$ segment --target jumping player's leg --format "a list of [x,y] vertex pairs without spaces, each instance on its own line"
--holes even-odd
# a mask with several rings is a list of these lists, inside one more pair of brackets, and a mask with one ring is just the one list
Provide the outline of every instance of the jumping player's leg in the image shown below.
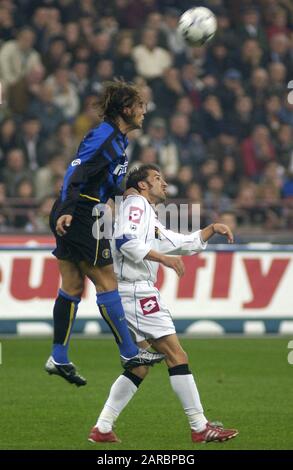
[[162,360],[165,356],[147,352],[142,353],[143,358],[138,347],[134,342],[130,334],[126,320],[120,296],[118,290],[117,282],[112,263],[102,267],[94,266],[85,261],[79,263],[82,273],[88,277],[95,284],[97,295],[97,304],[102,316],[109,326],[114,336],[119,349],[124,368],[130,368],[133,364],[137,357],[141,364],[151,365]]
[[62,260],[58,260],[59,268],[62,280],[61,288],[59,289],[57,298],[56,298],[53,311],[54,327],[54,334],[52,355],[55,362],[63,364],[69,362],[67,354],[71,332],[73,327],[79,302],[84,288],[84,277],[77,265],[70,261]]
[[128,329],[121,301],[118,291],[117,281],[112,264],[101,267],[90,265],[87,261],[82,261],[79,265],[84,275],[85,275],[94,283],[97,294],[96,298],[98,307],[103,318],[107,323],[113,334],[120,351],[120,354],[129,358],[135,356],[138,352],[138,348],[133,341]]
[[61,288],[59,289],[57,298],[56,298],[53,311],[54,333],[52,353],[47,362],[45,367],[46,371],[50,374],[58,375],[66,379],[69,383],[73,383],[78,386],[85,385],[87,381],[78,374],[75,367],[70,361],[68,357],[68,350],[70,338],[74,323],[78,307],[84,286],[84,276],[77,265],[71,261],[63,260],[58,260],[59,268],[62,280]]

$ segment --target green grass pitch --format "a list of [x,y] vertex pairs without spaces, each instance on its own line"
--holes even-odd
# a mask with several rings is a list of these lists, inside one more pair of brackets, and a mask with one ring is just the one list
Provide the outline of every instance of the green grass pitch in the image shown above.
[[73,339],[71,345],[71,358],[77,364],[80,371],[88,380],[88,385],[79,389],[56,376],[50,376],[44,372],[43,367],[50,350],[50,341],[33,339],[3,339],[2,344],[2,364],[0,368],[0,449],[84,449],[101,450],[108,449],[139,450],[272,449],[293,449],[293,365],[288,364],[288,338],[240,339],[182,339],[182,343],[189,356],[191,369],[196,378],[206,416],[212,420],[222,420],[225,425],[238,428],[240,433],[237,438],[225,443],[213,443],[197,445],[191,443],[189,427],[183,411],[169,384],[167,369],[164,364],[157,365],[151,371],[132,401],[120,416],[116,425],[116,433],[122,440],[122,444],[92,444],[87,441],[87,436],[107,396],[110,385],[121,372],[116,345],[112,339]]

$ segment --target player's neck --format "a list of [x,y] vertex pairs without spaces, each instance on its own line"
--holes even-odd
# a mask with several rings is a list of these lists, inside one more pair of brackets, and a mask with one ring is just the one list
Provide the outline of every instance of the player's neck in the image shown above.
[[149,203],[149,204],[153,205],[151,204],[155,204],[159,201],[155,200],[154,199],[147,191],[140,190],[140,195],[144,197]]

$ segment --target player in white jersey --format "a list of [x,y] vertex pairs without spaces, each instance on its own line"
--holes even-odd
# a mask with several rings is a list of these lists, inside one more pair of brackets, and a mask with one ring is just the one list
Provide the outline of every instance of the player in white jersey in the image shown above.
[[[112,243],[114,267],[118,280],[119,289],[128,325],[140,347],[147,347],[150,343],[154,349],[164,354],[170,378],[171,386],[179,399],[189,422],[193,442],[225,441],[236,436],[239,432],[234,429],[224,429],[220,423],[209,422],[204,414],[196,384],[188,365],[188,358],[178,339],[169,309],[164,303],[158,290],[154,287],[159,263],[174,270],[180,278],[184,273],[184,265],[179,255],[191,255],[206,249],[207,241],[216,233],[226,236],[229,242],[233,243],[233,234],[227,225],[215,223],[189,235],[178,234],[166,229],[158,220],[152,205],[165,201],[167,184],[162,178],[159,168],[154,165],[143,165],[130,173],[127,182],[127,187],[137,188],[138,194],[129,196],[120,206]],[[89,436],[90,442],[121,442],[111,428],[115,421],[136,392],[140,384],[147,374],[149,367],[143,365],[124,372],[112,385],[109,396],[99,417]]]

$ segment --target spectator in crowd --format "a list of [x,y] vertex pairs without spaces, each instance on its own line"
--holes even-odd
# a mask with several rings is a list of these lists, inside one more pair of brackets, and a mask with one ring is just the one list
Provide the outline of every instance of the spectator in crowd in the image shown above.
[[293,131],[292,126],[286,124],[282,124],[278,132],[276,143],[276,153],[278,157],[278,160],[282,166],[283,170],[289,170],[293,165]]
[[259,67],[262,68],[265,64],[266,61],[264,56],[264,52],[257,40],[253,39],[247,39],[242,43],[242,47],[240,53],[240,60],[239,60],[236,68],[240,70],[244,79],[249,80],[254,69]]
[[80,104],[78,95],[76,87],[70,82],[69,77],[69,69],[64,67],[56,69],[54,73],[47,78],[46,83],[52,88],[53,98],[53,103],[61,109],[65,117],[68,121],[72,121],[76,115],[79,109]]
[[[218,216],[217,220],[221,223],[227,225],[233,232],[234,238],[234,242],[235,244],[239,244],[243,243],[243,241],[241,237],[237,234],[237,225],[238,227],[236,214],[232,211],[224,211]],[[227,244],[227,240],[226,237],[218,234],[217,234],[212,238],[210,243],[215,244]]]
[[162,79],[154,83],[153,85],[155,101],[159,103],[159,110],[160,114],[166,118],[171,115],[176,105],[177,99],[184,95],[184,90],[179,71],[176,67],[172,67],[165,70],[162,75]]
[[229,197],[225,192],[224,187],[224,181],[223,177],[219,174],[215,174],[210,177],[207,184],[207,190],[204,195],[204,204],[207,209],[215,214],[218,214],[226,210],[231,209],[231,201]]
[[134,47],[133,52],[133,56],[135,63],[137,73],[148,80],[153,80],[162,77],[164,71],[172,65],[172,56],[167,50],[158,46],[158,36],[156,31],[152,29],[145,29],[142,34],[141,43]]
[[257,125],[254,130],[251,136],[244,140],[242,146],[242,154],[245,174],[249,177],[253,178],[256,182],[259,178],[261,173],[265,167],[266,163],[274,159],[275,157],[275,150],[267,127],[263,125]]
[[125,80],[129,81],[133,80],[136,74],[136,69],[134,60],[132,56],[132,52],[134,43],[131,35],[128,34],[121,37],[117,36],[117,48],[115,48],[115,52],[114,65],[115,76],[123,76]]
[[174,191],[174,195],[179,198],[186,198],[186,193],[187,189],[192,182],[194,178],[194,175],[192,166],[188,165],[182,165],[184,166],[180,166],[177,177],[173,182],[175,186],[176,190]]
[[9,208],[9,204],[6,192],[6,187],[4,183],[0,181],[0,233],[7,231],[11,223],[11,209]]
[[83,101],[83,108],[75,120],[73,124],[73,130],[74,136],[77,141],[81,141],[82,139],[90,129],[96,126],[98,122],[97,111],[96,113],[97,107],[97,95],[91,94],[85,97]]
[[243,182],[241,186],[235,202],[235,209],[236,207],[239,223],[243,226],[259,226],[264,223],[265,217],[265,213],[264,209],[259,207],[258,201],[257,186],[254,182],[245,181],[247,182]]
[[248,95],[238,96],[235,103],[235,108],[231,111],[230,126],[234,131],[239,140],[242,140],[246,138],[251,134],[254,124],[254,111],[252,98]]
[[170,129],[173,136],[172,139],[173,143],[176,145],[177,151],[179,158],[180,165],[190,165],[196,170],[199,165],[205,160],[206,156],[206,151],[205,146],[200,136],[195,134],[190,134],[190,124],[187,116],[183,114],[174,114],[170,120]]
[[238,28],[238,32],[237,36],[239,41],[243,42],[247,39],[253,39],[257,40],[262,49],[266,51],[267,44],[266,34],[261,24],[259,12],[255,6],[248,6],[244,11],[242,17],[242,21],[240,27]]
[[17,145],[23,152],[25,156],[27,165],[30,170],[34,171],[41,166],[47,161],[41,151],[43,141],[41,133],[41,124],[39,120],[36,116],[32,115],[26,115],[21,125],[20,132],[17,139]]
[[1,171],[5,165],[6,155],[8,151],[17,146],[17,129],[16,122],[10,117],[3,120],[0,126],[0,174],[1,176]]
[[48,195],[43,198],[40,202],[35,215],[32,222],[33,227],[34,231],[36,231],[42,233],[46,233],[50,230],[49,221],[49,216],[53,205],[55,200],[54,197]]
[[279,62],[272,62],[268,64],[269,80],[269,85],[268,89],[269,93],[278,94],[279,96],[283,96],[282,95],[286,86],[286,68],[284,64]]
[[205,97],[203,104],[201,120],[202,126],[201,132],[204,137],[205,141],[216,139],[220,134],[224,132],[225,128],[225,119],[222,107],[219,98],[215,95],[210,94]]
[[26,179],[31,179],[32,175],[31,171],[27,168],[25,156],[23,150],[19,148],[12,148],[7,154],[6,165],[2,172],[2,178],[7,190],[7,195],[10,197],[17,197],[17,187],[20,181]]
[[164,15],[164,21],[162,22],[161,29],[165,36],[167,45],[169,50],[174,54],[175,58],[182,56],[185,52],[186,46],[183,38],[181,34],[180,35],[177,28],[178,26],[178,22],[180,15],[180,11],[176,8],[170,7],[165,10]]
[[15,211],[13,225],[18,229],[22,229],[29,232],[32,231],[33,222],[35,209],[34,190],[32,180],[27,178],[22,178],[17,184],[15,194],[17,201],[15,205]]
[[65,173],[66,167],[66,160],[62,154],[57,153],[52,155],[49,159],[47,164],[43,167],[39,168],[35,174],[34,179],[35,193],[38,200],[42,199],[47,196],[54,194],[54,189],[56,181],[58,181],[58,178],[63,178]]
[[138,140],[138,146],[140,147],[151,146],[156,150],[157,154],[157,162],[162,170],[164,176],[168,179],[174,178],[177,174],[179,168],[179,164],[178,153],[176,145],[171,141],[169,135],[167,131],[166,121],[162,118],[157,117],[152,119],[149,124],[146,135],[141,136]]
[[3,44],[0,50],[0,78],[2,85],[5,89],[19,81],[23,77],[27,75],[33,67],[41,64],[41,58],[39,54],[33,47],[35,40],[35,35],[32,29],[27,26],[18,31],[16,39],[13,39]]
[[64,121],[65,117],[62,110],[54,103],[53,90],[51,86],[45,82],[44,82],[41,87],[39,95],[33,99],[28,108],[28,113],[38,116],[42,126],[42,131],[44,136],[49,136],[53,134],[62,121]]
[[89,66],[87,62],[85,61],[77,61],[72,63],[72,71],[70,75],[70,79],[71,83],[75,86],[80,100],[82,103],[87,93],[88,88],[89,84]]
[[48,156],[54,153],[58,153],[63,155],[66,164],[73,159],[78,147],[78,142],[75,137],[73,133],[73,125],[72,125],[65,121],[60,123],[54,135],[47,139],[44,143],[42,151],[45,159],[46,164]]
[[108,81],[111,79],[114,73],[114,64],[112,60],[108,58],[104,58],[98,61],[93,72],[92,77],[88,84],[87,91],[88,94],[99,94],[102,90],[103,86],[103,82]]

